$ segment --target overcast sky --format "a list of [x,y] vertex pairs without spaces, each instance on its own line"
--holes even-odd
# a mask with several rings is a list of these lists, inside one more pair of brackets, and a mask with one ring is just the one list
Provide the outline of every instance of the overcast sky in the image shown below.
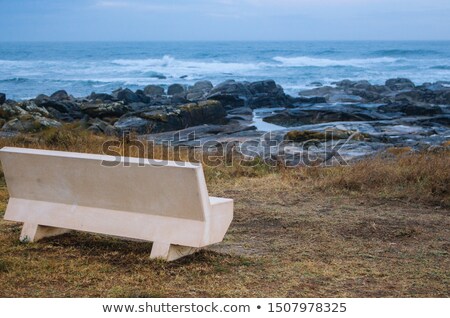
[[239,0],[175,0],[169,1],[153,0],[0,0],[0,41],[27,41],[32,40],[43,41],[90,41],[94,40],[115,41],[206,40],[450,40],[450,0]]

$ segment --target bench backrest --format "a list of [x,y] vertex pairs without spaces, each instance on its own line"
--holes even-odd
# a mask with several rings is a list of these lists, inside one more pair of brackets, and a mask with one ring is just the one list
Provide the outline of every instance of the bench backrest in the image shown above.
[[112,167],[101,166],[101,162],[105,160],[110,162],[115,158],[110,156],[20,148],[6,147],[0,150],[0,156],[4,170],[10,196],[16,198],[99,208],[113,210],[203,221],[207,218],[210,211],[210,204],[206,185],[201,165],[192,163],[162,162],[152,160],[144,160],[144,166],[139,166],[139,158],[127,158],[130,166],[119,165]]

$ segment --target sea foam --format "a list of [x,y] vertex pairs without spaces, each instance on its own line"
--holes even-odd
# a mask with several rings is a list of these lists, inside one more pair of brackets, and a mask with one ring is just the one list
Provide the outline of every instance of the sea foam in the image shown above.
[[289,57],[276,56],[272,60],[279,62],[284,66],[293,67],[323,67],[344,66],[363,67],[372,64],[390,63],[394,63],[398,61],[398,58],[386,57],[375,58],[359,59],[334,59],[316,58],[307,56]]

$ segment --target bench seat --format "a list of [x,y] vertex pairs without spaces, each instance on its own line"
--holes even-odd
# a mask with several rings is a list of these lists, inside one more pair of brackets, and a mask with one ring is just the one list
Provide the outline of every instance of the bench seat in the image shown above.
[[[208,196],[203,170],[200,164],[149,160],[142,161],[137,158],[113,158],[109,156],[42,150],[6,147],[0,150],[0,156],[10,197],[4,219],[24,223],[20,239],[24,241],[34,242],[46,237],[62,234],[70,230],[90,232],[153,242],[151,257],[164,259],[170,261],[189,254],[205,246],[221,242],[233,218],[233,200]],[[112,160],[119,160],[118,165],[111,166]]]

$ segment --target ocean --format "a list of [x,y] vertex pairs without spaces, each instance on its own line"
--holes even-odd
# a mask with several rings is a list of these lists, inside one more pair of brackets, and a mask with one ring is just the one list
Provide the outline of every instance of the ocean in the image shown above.
[[200,80],[209,80],[216,84],[229,79],[252,81],[271,79],[282,85],[288,94],[297,95],[300,90],[311,87],[313,83],[329,84],[343,79],[364,80],[380,84],[390,77],[406,77],[417,83],[440,81],[450,81],[450,41],[436,41],[434,42],[69,42],[65,43],[37,42],[0,42],[0,92],[6,93],[8,98],[19,100],[32,98],[41,93],[50,94],[56,90],[63,89],[77,97],[85,96],[94,91],[98,93],[109,92],[120,87],[127,87],[134,90],[150,84],[161,84],[166,86],[173,83],[192,84]]

